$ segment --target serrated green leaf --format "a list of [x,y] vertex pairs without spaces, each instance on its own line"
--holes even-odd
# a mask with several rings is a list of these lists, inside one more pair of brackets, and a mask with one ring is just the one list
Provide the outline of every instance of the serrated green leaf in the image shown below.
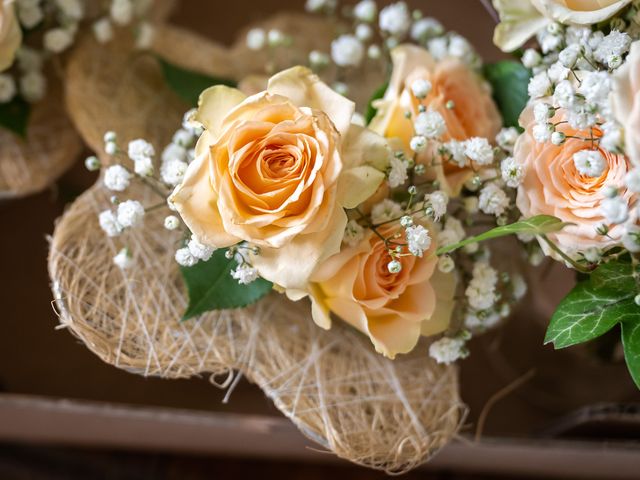
[[183,316],[183,321],[212,310],[232,309],[245,307],[257,301],[271,291],[273,284],[263,279],[259,279],[247,285],[242,285],[232,278],[230,271],[237,267],[237,262],[233,259],[226,259],[225,250],[221,249],[215,251],[209,260],[205,262],[200,262],[191,267],[182,267],[181,271],[189,294],[189,305]]
[[493,97],[503,117],[503,122],[506,127],[519,127],[518,119],[522,111],[525,107],[528,101],[528,84],[532,73],[519,62],[505,60],[491,64],[487,64],[482,68],[486,79],[491,84],[493,92]]
[[630,374],[636,385],[640,389],[640,314],[633,320],[622,322],[621,327],[621,336],[625,359]]
[[386,91],[388,87],[388,82],[376,89],[368,103],[365,115],[366,124],[368,125],[377,113],[377,109],[372,104],[377,100],[383,98]]
[[569,224],[562,221],[555,217],[547,215],[538,215],[531,218],[495,228],[476,236],[470,237],[458,243],[443,246],[438,249],[436,254],[440,255],[454,251],[469,244],[513,234],[520,234],[540,235],[555,232],[560,230]]
[[637,284],[635,279],[633,266],[629,263],[615,261],[600,265],[591,275],[591,282],[594,287],[614,289],[618,290],[631,291],[635,289]]
[[619,322],[640,318],[640,308],[634,302],[635,291],[611,289],[595,286],[589,281],[579,283],[561,302],[552,317],[545,338],[545,344],[552,343],[556,349],[563,348],[588,341],[600,336],[608,331]]
[[29,103],[19,97],[14,97],[14,99],[7,103],[0,103],[0,126],[3,127],[24,138],[26,137],[27,126],[31,108]]
[[216,85],[224,85],[232,87],[236,87],[237,83],[230,79],[213,77],[200,73],[184,69],[168,62],[160,57],[159,60],[165,80],[170,88],[187,103],[193,106],[197,105],[201,92],[210,87]]

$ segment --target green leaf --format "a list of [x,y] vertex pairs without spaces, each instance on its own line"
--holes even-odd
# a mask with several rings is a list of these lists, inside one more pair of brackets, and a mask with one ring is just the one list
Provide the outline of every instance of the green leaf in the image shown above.
[[493,92],[493,97],[503,117],[503,122],[506,127],[519,127],[518,121],[520,114],[527,104],[528,98],[528,84],[532,73],[519,62],[505,60],[490,64],[486,64],[483,69],[485,77],[492,86]]
[[622,322],[621,326],[622,332],[621,336],[625,359],[630,374],[638,388],[640,388],[640,318],[636,317],[634,320]]
[[14,97],[14,99],[7,103],[0,103],[0,126],[5,128],[24,138],[26,137],[27,126],[30,113],[30,104],[21,98],[19,97]]
[[635,290],[622,290],[596,286],[590,281],[584,281],[577,284],[574,288],[561,302],[552,317],[545,338],[545,344],[552,343],[556,349],[563,348],[588,341],[600,336],[608,331],[618,323],[628,320],[640,320],[640,308],[634,302]]
[[613,289],[628,291],[632,291],[637,288],[636,280],[634,277],[634,271],[633,266],[629,263],[614,261],[599,266],[591,275],[591,282],[595,287]]
[[440,255],[451,252],[466,245],[504,236],[512,234],[521,234],[540,235],[555,232],[560,230],[569,224],[562,221],[555,217],[547,215],[538,215],[525,220],[519,221],[508,225],[500,226],[483,233],[476,236],[470,237],[460,242],[440,247],[435,254]]
[[241,308],[256,302],[271,291],[273,284],[263,279],[259,279],[247,285],[240,285],[230,274],[231,270],[237,268],[237,262],[233,259],[226,259],[224,248],[215,251],[210,259],[205,262],[200,262],[191,267],[182,267],[181,271],[186,284],[189,296],[189,305],[183,316],[183,321],[212,310]]
[[201,92],[210,87],[216,85],[224,85],[232,87],[236,87],[236,82],[229,79],[212,77],[204,74],[187,70],[172,64],[162,58],[158,58],[162,68],[163,74],[167,83],[171,89],[190,105],[196,106]]
[[365,116],[366,124],[368,125],[377,113],[377,109],[372,104],[377,100],[383,98],[385,94],[389,84],[385,83],[378,88],[373,94],[367,105]]

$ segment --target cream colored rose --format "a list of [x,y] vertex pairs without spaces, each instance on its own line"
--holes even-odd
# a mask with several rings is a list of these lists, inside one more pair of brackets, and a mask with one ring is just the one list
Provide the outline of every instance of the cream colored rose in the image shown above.
[[13,0],[0,0],[0,71],[3,71],[10,67],[14,60],[16,52],[20,45],[22,40],[22,34],[15,12]]
[[[590,247],[605,248],[619,243],[624,230],[624,225],[608,225],[610,229],[607,236],[600,235],[595,231],[599,226],[608,223],[601,212],[602,202],[605,198],[605,187],[612,186],[620,188],[622,197],[629,204],[631,221],[637,217],[636,209],[632,208],[636,201],[635,196],[624,188],[624,178],[630,167],[627,157],[599,149],[605,161],[605,165],[600,176],[592,177],[580,173],[574,162],[573,155],[580,150],[593,150],[592,142],[581,139],[589,137],[589,131],[575,131],[565,123],[556,127],[568,137],[563,145],[557,146],[550,143],[537,143],[533,137],[532,129],[535,124],[531,105],[525,109],[521,117],[521,125],[527,129],[515,144],[514,158],[524,166],[524,177],[517,194],[517,205],[524,217],[528,217],[543,214],[552,215],[575,225],[566,227],[560,232],[548,235],[567,253],[573,255],[577,252],[583,252]],[[544,242],[540,242],[546,254],[557,257]],[[552,121],[555,123],[563,121],[564,117],[560,111]],[[594,127],[594,135],[600,138],[601,132]]]
[[307,69],[296,67],[270,78],[266,91],[248,97],[238,90],[221,86],[213,87],[203,92],[195,119],[206,127],[196,146],[196,158],[190,165],[183,181],[176,189],[171,198],[185,222],[201,242],[219,248],[245,241],[260,247],[260,253],[251,259],[261,276],[286,289],[303,289],[318,262],[338,252],[347,220],[344,208],[354,208],[374,193],[383,180],[390,152],[383,138],[368,130],[351,124],[355,104],[333,91]]
[[[331,325],[330,313],[334,314],[369,336],[377,351],[391,358],[400,353],[407,353],[415,347],[421,335],[428,336],[442,332],[448,327],[454,304],[453,298],[457,280],[453,273],[443,274],[436,269],[438,258],[434,255],[436,239],[432,241],[431,247],[420,258],[410,255],[401,257],[402,269],[398,274],[390,273],[387,265],[391,260],[383,241],[369,229],[363,240],[356,247],[346,247],[338,254],[326,260],[312,277],[310,293],[314,321],[323,328],[328,329]],[[382,232],[390,236],[393,231]],[[434,230],[429,228],[432,237]]]
[[627,133],[625,137],[625,150],[631,161],[636,167],[640,167],[640,133],[640,42],[636,41],[632,44],[626,62],[613,74],[613,92],[611,97],[615,116]]
[[[427,107],[440,113],[446,122],[447,130],[442,140],[464,140],[471,137],[495,138],[501,126],[501,117],[491,97],[489,90],[479,76],[458,59],[451,57],[438,62],[423,48],[410,45],[402,45],[392,51],[393,70],[389,86],[382,100],[377,103],[378,111],[370,126],[374,131],[396,142],[408,155],[413,156],[409,145],[414,133],[413,119],[418,115],[420,102],[412,92],[411,87],[414,82],[421,79],[428,80],[432,86],[431,92],[421,103]],[[431,170],[434,177],[441,181],[443,188],[453,195],[457,195],[462,185],[472,173],[470,169],[461,169],[448,162],[443,165],[439,161]],[[429,150],[420,154],[417,159],[421,163],[430,164],[435,152]],[[450,100],[455,107],[448,109],[446,105]],[[407,118],[406,112],[411,112],[411,118]]]
[[591,25],[605,20],[613,16],[632,1],[630,0],[493,0],[493,4],[500,16],[501,21],[494,31],[494,43],[504,51],[513,51],[521,46],[542,28],[552,21],[573,25]]

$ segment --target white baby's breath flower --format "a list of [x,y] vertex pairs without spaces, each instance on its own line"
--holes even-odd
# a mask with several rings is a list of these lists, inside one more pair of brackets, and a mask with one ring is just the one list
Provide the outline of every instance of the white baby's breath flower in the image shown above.
[[184,161],[187,156],[187,152],[186,148],[175,143],[170,143],[163,151],[161,157],[163,163],[178,160]]
[[195,236],[192,236],[187,245],[187,247],[192,256],[199,260],[206,261],[210,259],[214,252],[215,248],[201,243]]
[[423,99],[431,92],[432,88],[432,83],[425,79],[416,79],[411,85],[411,89],[415,97],[419,99]]
[[133,16],[133,6],[131,0],[111,0],[110,15],[113,20],[115,24],[122,26],[127,25],[132,22]]
[[629,50],[632,40],[629,35],[613,29],[609,34],[604,37],[598,44],[593,53],[595,59],[604,64],[609,66],[609,61],[611,58],[620,57],[625,54]]
[[532,134],[536,142],[541,143],[549,142],[554,131],[554,126],[550,123],[545,124],[535,124],[532,130]]
[[450,364],[467,357],[469,353],[465,345],[465,341],[461,338],[444,337],[432,343],[429,347],[429,355],[439,364]]
[[427,229],[426,229],[421,225],[414,225],[406,228],[405,233],[408,248],[411,254],[418,257],[423,257],[423,252],[429,248],[431,244],[431,238]]
[[140,160],[140,159],[153,157],[155,154],[155,150],[152,144],[147,141],[143,139],[138,139],[131,141],[128,145],[128,156],[134,161]]
[[478,137],[473,137],[465,141],[465,152],[466,156],[475,162],[480,165],[487,165],[492,163],[494,159],[494,153],[491,145],[486,138]]
[[506,157],[501,163],[501,172],[502,178],[506,185],[512,188],[518,187],[522,181],[524,175],[524,171],[521,164],[512,157]]
[[439,246],[443,246],[457,243],[464,239],[466,235],[464,228],[461,221],[451,216],[449,216],[446,221],[443,229],[438,235],[438,242]]
[[142,22],[137,26],[136,36],[136,40],[135,45],[137,49],[142,50],[147,50],[152,47],[155,34],[155,29],[153,25],[148,22]]
[[470,306],[476,310],[485,310],[491,308],[494,304],[496,300],[495,289],[497,282],[498,276],[496,271],[484,261],[479,261],[474,264],[471,280],[465,291],[466,296]]
[[621,128],[614,122],[605,122],[601,127],[604,133],[602,137],[601,136],[600,146],[606,150],[617,153],[622,150],[623,140],[623,132]]
[[370,23],[374,21],[377,13],[377,6],[375,0],[363,0],[355,5],[353,12],[355,18],[360,21]]
[[452,34],[449,39],[448,50],[448,54],[453,57],[458,58],[462,60],[467,63],[469,63],[473,56],[473,50],[471,46],[467,40],[463,36]]
[[180,160],[170,160],[163,163],[161,167],[160,174],[163,182],[168,185],[174,186],[179,184],[183,179],[187,169],[189,165],[185,162]]
[[540,102],[535,103],[533,108],[534,118],[537,123],[548,123],[549,119],[553,117],[555,111],[553,107],[547,103]]
[[257,269],[246,263],[241,263],[236,269],[231,271],[231,276],[241,284],[250,284],[258,278],[258,273]]
[[410,141],[410,146],[411,150],[417,153],[419,153],[425,150],[427,146],[427,140],[424,136],[419,135],[413,136]]
[[113,28],[109,18],[101,18],[94,23],[92,27],[94,35],[99,43],[107,43],[113,39]]
[[144,206],[139,201],[133,200],[127,200],[118,204],[117,211],[117,222],[125,228],[135,227],[140,224],[145,214]]
[[348,222],[346,226],[343,238],[343,242],[348,246],[353,247],[360,243],[360,242],[364,237],[364,229],[354,218]]
[[607,72],[601,71],[599,72],[589,72],[584,75],[578,88],[578,92],[582,94],[589,103],[601,104],[608,101],[609,94],[611,90],[611,80],[610,76]]
[[94,155],[93,155],[86,158],[84,164],[88,171],[96,171],[100,168],[101,164],[98,158]]
[[370,45],[367,50],[367,56],[371,59],[375,60],[380,58],[382,53],[380,48],[379,46],[374,44],[375,45]]
[[531,69],[535,67],[540,64],[542,58],[539,52],[532,48],[530,48],[525,50],[521,58],[522,64],[527,68]]
[[429,111],[419,113],[415,119],[414,128],[417,134],[430,139],[436,138],[442,135],[446,129],[446,125],[444,119],[440,113],[434,110],[427,110]]
[[581,55],[581,47],[578,43],[569,45],[559,53],[558,59],[563,66],[570,69],[575,66],[579,56]]
[[175,253],[175,259],[178,264],[184,267],[190,267],[195,265],[198,260],[192,255],[188,247],[184,247],[179,249]]
[[375,224],[379,224],[398,218],[403,215],[403,210],[400,204],[389,199],[385,199],[375,205],[374,205],[371,211],[371,221]]
[[502,215],[508,206],[509,204],[509,199],[504,190],[494,183],[489,183],[482,189],[478,198],[479,202],[478,204],[481,211],[487,214],[492,214],[498,216]]
[[41,72],[35,71],[27,73],[20,78],[20,90],[23,97],[27,102],[34,103],[39,101],[45,96],[47,83],[45,76]]
[[373,31],[370,25],[366,24],[367,23],[363,23],[356,26],[355,35],[361,42],[366,42],[371,39],[373,35]]
[[431,55],[437,60],[441,60],[448,55],[448,42],[446,38],[442,37],[435,37],[437,38],[430,39],[427,44],[427,47]]
[[79,0],[56,0],[57,5],[65,16],[75,20],[81,20],[84,14],[84,10],[82,2]]
[[117,236],[121,234],[124,228],[122,225],[120,225],[113,211],[109,210],[105,210],[100,213],[98,218],[100,227],[109,237],[113,237]]
[[431,37],[441,35],[445,32],[442,24],[435,19],[430,17],[423,18],[416,21],[411,28],[411,33],[410,35],[412,39],[418,42],[422,42]]
[[73,43],[73,37],[72,33],[65,29],[61,28],[54,28],[44,33],[43,42],[46,50],[55,53],[60,53],[68,48]]
[[115,265],[119,268],[123,270],[129,269],[134,263],[133,259],[130,254],[127,248],[124,248],[119,251],[117,255],[113,257],[113,261]]
[[528,93],[531,98],[537,98],[544,97],[550,94],[552,90],[552,84],[546,72],[540,72],[531,78],[528,85]]
[[255,51],[260,50],[265,47],[266,41],[266,32],[261,28],[254,28],[247,31],[246,41],[247,47],[251,50]]
[[502,128],[499,132],[496,137],[496,143],[504,150],[511,153],[515,144],[519,136],[518,130],[514,127],[509,127],[507,128]]
[[0,74],[0,103],[7,103],[13,99],[17,92],[16,84],[12,76],[5,74]]
[[467,158],[465,152],[465,143],[456,140],[452,140],[443,144],[444,149],[451,155],[451,160],[461,167],[465,166],[467,162]]
[[573,160],[576,168],[580,174],[592,177],[600,177],[606,168],[606,162],[603,156],[598,150],[585,150],[587,149],[576,152],[573,156]]
[[438,270],[443,273],[448,273],[452,272],[455,268],[455,263],[453,259],[450,255],[443,255],[438,258]]
[[625,177],[625,184],[630,191],[634,193],[640,193],[640,168],[635,168],[627,173]]
[[18,8],[18,17],[21,24],[28,29],[34,28],[37,25],[44,19],[44,13],[41,7],[36,3],[29,5],[20,5],[20,8]]
[[130,180],[132,176],[130,172],[120,165],[114,165],[107,168],[104,175],[104,184],[107,189],[120,192],[126,190],[130,184]]
[[551,65],[547,71],[547,74],[550,80],[554,85],[566,79],[570,75],[570,70],[562,65],[560,62],[556,62]]
[[358,66],[361,62],[364,55],[364,48],[360,40],[352,35],[347,34],[342,35],[332,42],[331,47],[331,56],[336,65],[343,67],[352,66]]
[[390,166],[388,174],[388,183],[391,188],[395,188],[405,183],[408,177],[407,170],[407,166],[406,162],[401,159],[396,157],[392,157],[390,161]]
[[439,190],[425,195],[425,202],[429,205],[432,216],[435,221],[437,221],[446,214],[449,198],[447,194],[443,191]]
[[16,53],[16,57],[19,68],[24,72],[40,71],[42,69],[43,61],[43,56],[41,52],[33,48],[22,45]]
[[640,252],[640,226],[633,224],[626,224],[625,227],[625,232],[622,237],[622,243],[624,247],[630,252],[635,253]]
[[170,215],[164,218],[164,228],[168,230],[174,230],[178,228],[180,224],[178,217],[174,215]]
[[[573,86],[571,82],[567,80],[563,80],[556,86],[553,95],[553,99],[555,103],[559,106],[563,108],[569,109],[573,108],[577,100]],[[539,121],[543,121],[542,119]]]
[[382,9],[379,16],[379,25],[381,30],[395,37],[400,38],[407,34],[411,25],[411,19],[407,5],[403,2],[397,2]]
[[604,216],[608,223],[618,224],[623,223],[628,219],[629,214],[628,209],[628,205],[624,198],[619,196],[611,198],[606,198],[602,200],[600,209],[603,216]]

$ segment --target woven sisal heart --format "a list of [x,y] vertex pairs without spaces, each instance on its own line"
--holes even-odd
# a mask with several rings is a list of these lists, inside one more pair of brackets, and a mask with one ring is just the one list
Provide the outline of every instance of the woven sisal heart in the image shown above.
[[[259,386],[305,435],[341,457],[366,466],[393,472],[404,472],[427,460],[455,435],[465,412],[459,397],[456,368],[436,365],[428,356],[426,345],[420,344],[415,353],[390,361],[377,354],[366,337],[337,321],[332,331],[323,331],[313,323],[307,302],[292,303],[275,293],[248,309],[207,313],[196,320],[179,321],[188,300],[173,255],[180,235],[163,229],[162,222],[167,212],[155,211],[146,215],[144,228],[131,230],[122,237],[109,238],[99,229],[97,214],[110,206],[109,193],[98,183],[73,203],[57,225],[51,245],[49,267],[61,322],[104,361],[137,374],[176,378],[204,373],[221,374],[239,371]],[[69,105],[74,119],[88,144],[100,150],[104,130],[115,129],[121,142],[141,136],[160,146],[168,142],[186,108],[165,85],[155,58],[133,54],[122,43],[101,49],[89,39],[76,53],[69,66]],[[230,61],[238,50],[225,50],[179,30],[167,27],[160,37],[173,40],[161,43],[163,56],[172,45],[192,57],[181,65],[220,75],[240,73],[235,68],[242,60]],[[135,259],[135,267],[123,272],[112,263],[113,256],[126,244]],[[126,193],[148,205],[157,201],[149,191],[138,185]],[[202,55],[202,64],[193,56]]]

